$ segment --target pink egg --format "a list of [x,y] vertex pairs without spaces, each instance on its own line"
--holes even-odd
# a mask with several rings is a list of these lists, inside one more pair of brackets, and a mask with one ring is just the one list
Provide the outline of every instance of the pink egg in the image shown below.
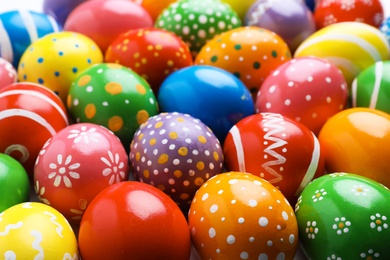
[[0,89],[9,85],[16,82],[17,77],[17,73],[15,69],[12,64],[3,58],[0,57]]

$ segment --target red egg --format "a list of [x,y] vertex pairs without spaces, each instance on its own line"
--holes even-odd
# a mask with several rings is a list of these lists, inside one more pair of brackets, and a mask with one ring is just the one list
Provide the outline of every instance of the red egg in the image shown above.
[[106,62],[115,62],[130,68],[144,78],[152,88],[156,94],[161,84],[168,75],[177,70],[184,67],[191,66],[193,62],[191,53],[188,47],[183,40],[171,32],[161,29],[151,28],[141,29],[131,30],[117,37],[109,46],[104,57]]
[[72,31],[80,33],[92,39],[100,48],[104,52],[112,41],[122,33],[128,32],[128,30],[154,26],[153,25],[153,20],[145,9],[141,6],[131,1],[115,0],[97,0],[93,1],[87,1],[82,3],[70,12],[65,22],[64,27],[64,31]]
[[0,57],[0,89],[9,85],[16,82],[17,78],[17,74],[16,70],[11,63],[3,58]]
[[317,28],[320,29],[328,25],[341,22],[351,21],[362,22],[374,26],[378,29],[384,18],[384,10],[380,0],[320,0],[317,4],[314,12],[314,16]]
[[179,208],[170,198],[160,190],[148,184],[130,181],[113,185],[105,189],[95,197],[88,207],[82,219],[79,234],[79,246],[81,254],[83,260],[110,259],[176,259],[188,260],[190,256],[190,235],[186,220]]
[[346,81],[341,72],[337,67],[322,59],[314,57],[301,57],[292,60],[281,65],[267,77],[257,94],[255,107],[257,112],[270,112],[279,113],[291,118],[302,123],[317,135],[326,120],[343,109],[346,104],[348,96],[348,89]]
[[105,188],[111,185],[128,179],[128,160],[126,151],[120,141],[111,131],[104,127],[96,124],[86,123],[79,123],[67,127],[59,132],[45,143],[40,152],[37,158],[34,170],[34,180],[35,190],[41,201],[55,208],[59,211],[70,221],[74,223],[79,223],[87,206],[98,193]]
[[259,113],[245,118],[236,124],[229,132],[225,140],[224,146],[225,164],[229,170],[247,172],[263,178],[269,181],[270,183],[279,188],[291,204],[295,204],[297,198],[304,187],[313,179],[324,174],[324,155],[320,147],[317,137],[305,126],[293,120],[276,113]]
[[10,85],[0,90],[0,152],[7,154],[19,161],[25,168],[28,174],[32,177],[34,164],[40,150],[46,141],[68,125],[68,118],[65,107],[60,98],[54,92],[43,86],[33,83],[25,83],[21,82]]

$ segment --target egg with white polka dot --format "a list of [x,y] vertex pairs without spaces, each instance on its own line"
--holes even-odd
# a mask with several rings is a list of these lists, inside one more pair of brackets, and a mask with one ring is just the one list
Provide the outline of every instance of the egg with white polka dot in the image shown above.
[[271,184],[263,179],[252,174],[241,172],[226,172],[215,176],[203,184],[194,197],[188,216],[192,242],[201,259],[293,259],[298,245],[298,225],[293,209],[280,191]]
[[17,78],[17,74],[16,70],[11,63],[4,59],[0,57],[0,89],[9,85],[16,82]]
[[167,194],[180,206],[183,211],[187,213],[192,199],[195,193],[202,184],[210,178],[222,172],[223,168],[223,155],[222,148],[217,138],[211,130],[202,122],[198,119],[187,114],[172,112],[174,113],[162,113],[151,118],[141,126],[139,130],[135,133],[130,152],[130,159],[136,179],[151,184],[155,186]]
[[44,37],[37,40],[26,49],[21,58],[18,68],[18,80],[37,83],[41,84],[49,88],[58,94],[65,104],[69,88],[73,80],[77,77],[80,72],[94,64],[102,62],[103,58],[103,54],[95,42],[86,36],[78,33],[70,32],[58,32],[49,34]]
[[348,97],[348,86],[344,77],[340,70],[334,65],[322,59],[314,57],[300,57],[287,62],[276,68],[266,79],[257,94],[256,101],[256,112],[270,112],[279,113],[291,118],[303,124],[316,134],[318,134],[323,125],[330,117],[344,109],[346,105]]

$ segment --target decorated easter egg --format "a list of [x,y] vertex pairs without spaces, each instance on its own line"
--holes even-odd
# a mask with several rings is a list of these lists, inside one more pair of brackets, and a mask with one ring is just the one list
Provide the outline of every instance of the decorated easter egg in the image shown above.
[[389,247],[390,241],[390,210],[388,206],[390,202],[390,192],[387,188],[372,180],[358,175],[337,172],[325,175],[312,181],[302,192],[295,209],[299,230],[300,243],[308,259],[388,259],[390,255]]
[[268,181],[279,189],[293,206],[302,190],[311,180],[324,174],[324,155],[320,148],[317,137],[305,126],[280,114],[274,113],[259,113],[245,118],[232,127],[225,140],[223,148],[226,167],[232,171],[238,171],[251,173]]
[[380,30],[385,36],[388,40],[390,44],[390,17],[389,17],[385,19],[384,19],[380,25],[379,30],[380,28]]
[[0,90],[0,152],[7,154],[19,161],[23,165],[30,176],[32,176],[34,164],[40,150],[46,141],[68,125],[68,118],[65,106],[57,95],[47,88],[41,85],[27,82],[20,82],[8,86]]
[[9,85],[16,82],[17,78],[17,74],[16,70],[11,63],[3,58],[0,57],[0,89]]
[[200,120],[210,128],[222,144],[231,127],[235,125],[238,121],[254,113],[254,104],[250,93],[243,83],[232,74],[222,69],[210,66],[197,65],[181,69],[174,72],[166,78],[160,88],[158,95],[158,101],[162,112],[178,112],[188,114]]
[[2,153],[0,153],[0,212],[2,212],[8,208],[15,205],[29,200],[29,191],[30,189],[28,176],[23,166],[16,160],[10,156]]
[[38,202],[26,202],[15,205],[0,213],[0,255],[4,256],[4,259],[79,259],[77,242],[75,234],[68,222],[61,213],[49,206]]
[[194,57],[195,57],[204,44],[215,36],[223,32],[231,29],[241,27],[241,22],[240,18],[237,14],[229,5],[219,0],[181,0],[168,6],[157,19],[155,23],[155,27],[165,29],[174,33],[181,38],[189,47]]
[[378,28],[382,21],[384,17],[384,10],[382,5],[381,0],[353,0],[349,1],[341,0],[320,0],[316,6],[316,8],[314,11],[314,16],[316,24],[317,29],[320,29],[331,24],[337,23],[341,22],[352,21],[360,22],[368,24]]
[[258,0],[252,5],[246,13],[245,20],[245,25],[261,27],[274,32],[283,38],[289,47],[290,51],[294,52],[299,45],[309,36],[316,31],[316,28],[313,15],[309,8],[302,2],[295,0]]
[[25,81],[39,83],[49,88],[58,94],[65,103],[70,85],[80,72],[94,64],[102,62],[103,56],[101,51],[91,39],[81,34],[72,32],[60,32],[50,34],[36,41],[28,47],[21,58],[18,70],[18,77],[19,81]]
[[388,75],[390,72],[390,61],[379,61],[364,70],[357,76],[353,82],[352,87],[352,107],[367,107],[384,111],[385,112],[390,113],[390,78]]
[[109,46],[105,54],[105,62],[118,63],[130,68],[145,79],[149,84],[156,95],[161,84],[166,77],[174,71],[184,67],[191,66],[193,62],[189,48],[179,37],[172,33],[162,29],[152,28],[147,29],[131,30],[117,37]]
[[81,222],[79,234],[79,245],[82,258],[86,260],[93,259],[189,259],[191,243],[189,231],[185,217],[173,200],[160,190],[151,185],[139,182],[129,181],[110,186],[97,195],[88,207]]
[[388,153],[390,152],[390,114],[374,109],[358,107],[360,108],[350,108],[342,111],[331,117],[324,125],[319,135],[320,146],[324,149],[326,166],[327,172],[348,172],[358,174],[369,178],[389,187],[390,186]]
[[257,112],[269,112],[280,113],[302,123],[316,134],[318,134],[321,128],[328,118],[345,108],[348,97],[348,87],[344,77],[339,69],[334,65],[323,59],[312,57],[299,57],[283,64],[278,67],[266,79],[262,85],[257,95],[255,104]]
[[34,170],[34,185],[35,191],[41,201],[55,208],[60,212],[70,221],[74,223],[79,223],[86,208],[91,201],[100,191],[109,186],[128,179],[128,161],[127,154],[120,141],[113,133],[103,126],[89,123],[80,123],[71,125],[63,129],[45,143],[40,152],[37,158]]
[[76,122],[86,122],[98,124],[105,126],[117,135],[127,150],[135,132],[141,124],[145,122],[149,117],[158,113],[158,107],[155,95],[145,80],[136,73],[128,68],[118,64],[112,63],[101,63],[93,66],[83,71],[73,82],[70,88],[67,103],[70,116],[74,118]]
[[76,7],[87,0],[43,0],[43,11],[51,16],[62,26],[63,26],[70,12]]
[[376,28],[364,23],[356,22],[342,22],[327,26],[317,31],[303,41],[294,54],[295,57],[310,56],[315,56],[319,58],[323,58],[335,65],[342,71],[348,85],[350,87],[353,80],[361,71],[378,61],[389,59],[389,44],[385,36]]
[[142,1],[136,0],[132,0],[132,1],[141,5],[148,13],[151,17],[153,21],[157,21],[156,20],[161,13],[167,8],[169,7],[169,5],[173,3],[179,1],[177,0],[140,0]]
[[209,128],[199,120],[187,114],[175,113],[162,113],[148,119],[135,134],[130,151],[130,159],[133,171],[136,179],[155,186],[167,194],[178,204],[185,214],[187,214],[190,204],[195,193],[202,184],[213,176],[222,172],[223,166],[223,155],[222,148],[219,141]]
[[314,11],[317,5],[320,0],[299,0],[304,3],[305,3],[312,12]]
[[195,60],[195,64],[202,65],[209,65],[224,69],[230,72],[243,82],[255,98],[258,90],[265,79],[272,71],[285,62],[291,59],[291,54],[287,45],[283,39],[275,33],[266,29],[253,26],[248,26],[230,30],[217,36],[208,42],[200,51]]
[[252,174],[240,172],[227,172],[215,176],[203,184],[195,195],[188,215],[189,227],[193,244],[201,259],[293,259],[298,245],[298,229],[296,217],[292,208],[280,191],[271,184],[263,179]]
[[0,45],[1,51],[0,56],[10,62],[11,62],[14,67],[18,67],[19,62],[22,55],[28,47],[28,46],[44,36],[48,34],[61,31],[61,26],[50,16],[46,14],[27,10],[14,10],[6,12],[0,14],[0,23],[2,24],[2,28],[0,31],[0,36],[1,40]]
[[250,8],[252,4],[256,2],[256,0],[244,0],[240,1],[232,0],[220,0],[223,2],[229,4],[234,11],[235,11],[242,21],[244,21],[246,13]]
[[68,16],[64,26],[64,30],[69,31],[77,32],[86,36],[93,40],[100,48],[104,52],[112,41],[121,34],[126,32],[129,30],[153,26],[153,20],[144,8],[131,1],[113,0],[96,0],[94,1],[86,1],[75,8]]

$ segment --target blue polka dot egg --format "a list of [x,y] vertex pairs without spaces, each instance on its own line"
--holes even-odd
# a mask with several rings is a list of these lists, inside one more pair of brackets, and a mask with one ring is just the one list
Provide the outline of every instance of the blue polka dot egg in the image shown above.
[[78,33],[68,32],[59,32],[49,34],[30,45],[23,54],[20,61],[18,69],[18,77],[19,81],[26,81],[41,84],[51,89],[59,95],[63,102],[66,102],[67,95],[72,82],[75,80],[79,73],[93,65],[103,61],[103,54],[95,42],[86,36]]
[[29,45],[38,39],[50,33],[62,31],[61,26],[50,16],[46,14],[25,10],[12,10],[0,14],[0,56],[10,62],[16,68],[22,55]]
[[381,24],[379,30],[380,28],[380,30],[386,37],[389,43],[390,43],[390,17],[388,17],[388,18],[384,20]]

